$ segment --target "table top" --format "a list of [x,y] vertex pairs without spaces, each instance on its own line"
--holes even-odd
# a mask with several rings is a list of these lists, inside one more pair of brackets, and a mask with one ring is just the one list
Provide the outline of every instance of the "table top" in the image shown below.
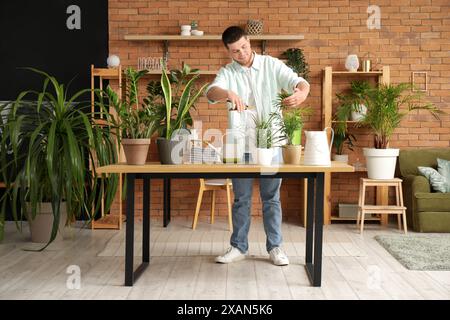
[[284,164],[269,166],[264,166],[252,164],[191,164],[169,165],[164,165],[157,162],[150,162],[143,165],[127,165],[126,163],[122,163],[100,167],[96,170],[98,174],[107,173],[244,173],[273,172],[296,173],[321,172],[325,173],[332,172],[354,172],[354,167],[350,165],[340,162],[332,161],[330,166],[291,165]]

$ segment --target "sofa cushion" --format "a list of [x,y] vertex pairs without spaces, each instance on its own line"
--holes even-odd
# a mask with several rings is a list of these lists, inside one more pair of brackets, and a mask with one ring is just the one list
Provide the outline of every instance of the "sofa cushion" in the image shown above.
[[437,160],[438,164],[438,171],[441,175],[445,177],[448,182],[450,183],[450,161],[438,158]]
[[450,181],[443,175],[441,173],[430,167],[423,167],[419,166],[418,169],[420,173],[428,179],[434,191],[441,192],[441,193],[450,192]]
[[428,211],[441,212],[450,212],[450,193],[421,193],[419,192],[414,195],[416,199],[416,207],[417,211],[422,212]]
[[398,159],[399,163],[398,168],[400,172],[400,176],[404,177],[408,175],[420,175],[417,168],[418,166],[429,167],[437,168],[437,158],[448,160],[450,160],[450,148],[432,148],[428,149],[420,148],[421,149],[400,150],[399,157]]

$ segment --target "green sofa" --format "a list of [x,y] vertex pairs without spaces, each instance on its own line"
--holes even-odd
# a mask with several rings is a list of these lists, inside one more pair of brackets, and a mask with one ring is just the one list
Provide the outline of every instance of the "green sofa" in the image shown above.
[[407,220],[409,228],[419,232],[450,232],[450,193],[438,193],[433,191],[427,178],[419,174],[417,167],[422,166],[437,168],[437,158],[450,160],[450,148],[440,148],[438,149],[426,149],[400,150],[398,161],[397,170],[398,175],[403,179],[403,193],[405,206],[407,207]]

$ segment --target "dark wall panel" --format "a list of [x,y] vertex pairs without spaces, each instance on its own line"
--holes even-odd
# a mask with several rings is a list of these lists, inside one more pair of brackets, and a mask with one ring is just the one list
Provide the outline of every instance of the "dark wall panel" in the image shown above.
[[[14,100],[19,92],[29,89],[37,89],[41,87],[42,81],[40,77],[19,67],[34,67],[45,71],[57,77],[59,81],[67,84],[72,80],[69,91],[73,92],[90,87],[90,63],[99,66],[105,66],[108,53],[108,0],[1,0],[0,5],[0,100]],[[79,9],[79,15],[73,15],[76,11],[67,12],[68,7],[75,4]],[[68,29],[67,24],[68,18],[70,27],[75,25],[75,29]],[[78,16],[80,22],[78,30],[76,23]]]

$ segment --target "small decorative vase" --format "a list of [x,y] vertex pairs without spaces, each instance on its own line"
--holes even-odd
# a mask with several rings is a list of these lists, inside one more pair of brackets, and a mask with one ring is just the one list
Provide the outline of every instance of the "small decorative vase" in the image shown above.
[[120,64],[120,58],[116,55],[110,55],[107,59],[107,64],[109,68],[117,68]]
[[263,33],[263,21],[261,20],[248,20],[247,23],[246,27],[246,31],[248,35],[259,35]]
[[346,69],[351,72],[355,72],[358,70],[359,66],[359,61],[358,56],[354,54],[349,54],[346,59],[345,66]]

